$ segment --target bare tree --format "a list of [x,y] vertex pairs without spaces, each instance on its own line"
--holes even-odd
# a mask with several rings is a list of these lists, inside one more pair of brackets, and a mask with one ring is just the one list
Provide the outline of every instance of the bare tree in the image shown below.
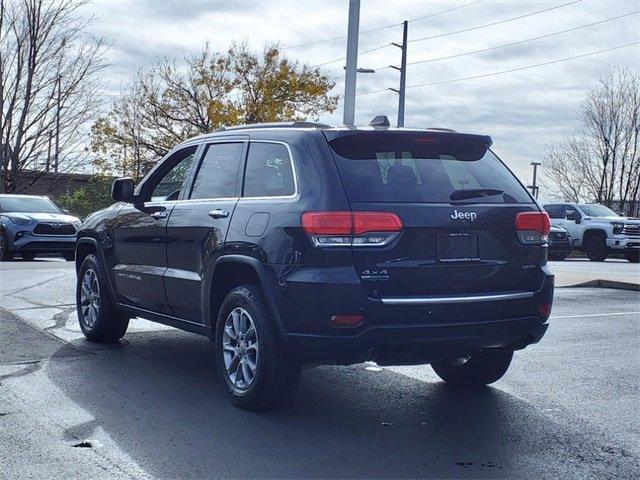
[[85,31],[90,20],[82,19],[76,11],[87,2],[80,0],[0,0],[0,171],[2,175],[1,191],[10,192],[24,190],[28,185],[16,183],[20,173],[28,171],[33,173],[31,183],[38,177],[37,173],[50,166],[52,170],[63,172],[79,168],[80,163],[88,160],[83,148],[87,139],[79,133],[96,111],[99,89],[97,75],[104,67],[103,56],[105,49],[103,41],[90,38]]
[[591,90],[581,105],[578,114],[579,126],[575,132],[557,145],[549,147],[546,158],[545,190],[559,192],[558,196],[570,201],[591,201],[626,211],[629,215],[637,215],[640,199],[640,71],[628,68],[618,68],[601,78],[599,84]]

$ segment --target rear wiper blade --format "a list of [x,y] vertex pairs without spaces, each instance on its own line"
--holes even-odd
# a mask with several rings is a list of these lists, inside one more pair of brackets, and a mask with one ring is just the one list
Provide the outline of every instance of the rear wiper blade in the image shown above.
[[461,189],[453,191],[450,196],[450,199],[454,201],[463,200],[473,198],[486,197],[505,194],[503,190],[496,189],[482,188],[477,189]]

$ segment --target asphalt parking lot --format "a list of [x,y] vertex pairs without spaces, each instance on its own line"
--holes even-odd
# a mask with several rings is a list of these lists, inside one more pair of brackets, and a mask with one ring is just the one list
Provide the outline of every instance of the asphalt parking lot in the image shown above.
[[[381,369],[372,364],[305,369],[297,395],[282,411],[257,415],[231,407],[213,369],[211,344],[204,338],[136,319],[121,345],[97,346],[83,340],[75,319],[73,263],[52,261],[0,263],[0,478],[300,478],[638,478],[640,474],[640,422],[637,411],[640,388],[640,293],[632,291],[585,288],[558,288],[549,330],[542,342],[518,353],[508,374],[494,386],[473,392],[455,390],[439,382],[428,366]],[[632,273],[637,266],[619,264]]]

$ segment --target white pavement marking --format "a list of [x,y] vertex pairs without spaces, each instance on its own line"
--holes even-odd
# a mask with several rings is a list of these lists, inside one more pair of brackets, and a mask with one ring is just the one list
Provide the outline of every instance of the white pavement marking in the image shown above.
[[[599,317],[606,316],[629,315],[640,315],[640,312],[612,312],[610,313],[584,314],[580,315],[555,316],[551,316],[550,319],[566,319],[576,318]],[[640,318],[639,316],[636,319]]]

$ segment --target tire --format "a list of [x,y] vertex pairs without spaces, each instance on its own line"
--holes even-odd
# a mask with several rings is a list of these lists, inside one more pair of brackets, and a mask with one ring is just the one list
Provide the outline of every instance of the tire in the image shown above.
[[9,246],[7,238],[4,230],[0,230],[0,261],[8,261],[13,258],[13,254],[9,250]]
[[624,256],[625,256],[626,260],[632,263],[639,263],[640,261],[640,250],[635,250],[637,251],[631,251],[625,252]]
[[480,352],[470,357],[464,364],[458,365],[448,362],[435,362],[431,364],[434,371],[441,379],[450,384],[463,387],[477,387],[487,385],[493,383],[501,378],[505,374],[509,367],[513,356],[513,351],[497,349],[488,349]]
[[585,250],[588,257],[590,261],[596,261],[598,262],[605,261],[608,256],[609,252],[604,239],[601,235],[591,235],[587,240],[585,244]]
[[66,261],[74,261],[75,259],[75,253],[73,252],[71,253],[64,253],[63,256]]
[[33,261],[35,257],[35,253],[21,253],[22,260],[27,261]]
[[551,254],[548,256],[549,260],[556,261],[563,261],[566,259],[567,255],[568,254]]
[[93,254],[89,254],[83,260],[79,270],[76,291],[76,298],[78,319],[82,332],[88,340],[99,343],[111,343],[116,342],[123,337],[128,327],[129,317],[119,312],[112,302],[109,293],[105,272],[100,260]]
[[299,380],[300,366],[288,353],[277,335],[276,329],[260,288],[254,285],[238,286],[231,290],[224,299],[217,318],[215,340],[218,372],[234,404],[243,409],[258,411],[275,409],[281,406],[293,393]]

